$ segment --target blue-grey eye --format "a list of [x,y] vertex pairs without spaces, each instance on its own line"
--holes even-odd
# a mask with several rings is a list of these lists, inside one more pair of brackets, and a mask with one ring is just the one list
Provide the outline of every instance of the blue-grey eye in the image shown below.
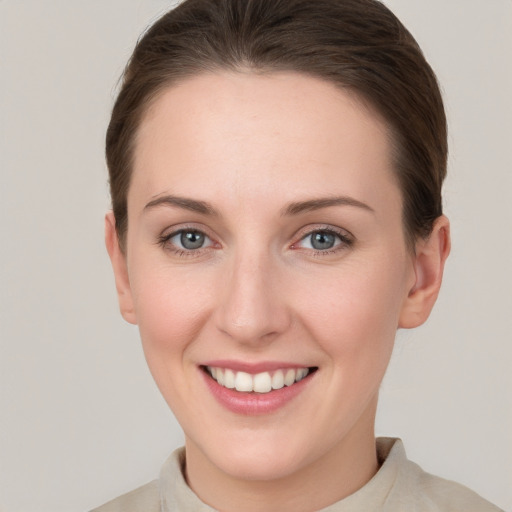
[[183,247],[189,250],[197,249],[203,246],[205,241],[205,235],[199,232],[193,231],[183,231],[180,236],[180,241]]
[[330,249],[335,246],[336,241],[336,237],[334,234],[326,232],[316,232],[310,235],[311,246],[316,250],[323,250]]
[[310,249],[318,251],[325,251],[333,248],[341,244],[342,240],[341,236],[333,232],[324,230],[319,230],[310,233],[306,236],[300,241],[300,246],[303,248]]
[[181,230],[177,232],[169,239],[170,243],[178,248],[190,251],[200,249],[205,247],[211,245],[211,240],[203,233],[199,231],[193,230]]

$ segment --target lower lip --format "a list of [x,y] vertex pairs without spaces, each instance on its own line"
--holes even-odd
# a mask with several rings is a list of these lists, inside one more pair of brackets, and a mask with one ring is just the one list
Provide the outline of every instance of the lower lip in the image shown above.
[[280,409],[300,394],[311,381],[315,373],[311,373],[300,381],[290,386],[286,386],[280,389],[271,391],[267,393],[258,393],[254,392],[248,393],[226,388],[220,385],[204,371],[199,369],[207,386],[215,398],[222,406],[235,413],[243,415],[258,415],[269,414]]

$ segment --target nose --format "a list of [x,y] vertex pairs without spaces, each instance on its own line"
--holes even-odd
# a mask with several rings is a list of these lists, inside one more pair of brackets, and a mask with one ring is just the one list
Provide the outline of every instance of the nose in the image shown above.
[[285,298],[286,294],[284,285],[278,262],[272,261],[272,256],[268,254],[251,255],[240,255],[231,262],[222,277],[221,289],[216,314],[216,324],[218,329],[233,339],[244,344],[254,344],[260,346],[265,342],[271,341],[287,330],[291,322],[291,315]]

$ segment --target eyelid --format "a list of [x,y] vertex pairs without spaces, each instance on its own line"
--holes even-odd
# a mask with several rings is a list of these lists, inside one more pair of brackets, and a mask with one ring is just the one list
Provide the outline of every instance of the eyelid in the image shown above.
[[[157,244],[172,251],[189,255],[196,255],[212,248],[217,248],[221,245],[217,240],[218,237],[212,234],[210,230],[204,226],[193,223],[186,223],[166,227],[157,238]],[[182,248],[171,243],[170,240],[181,233],[191,231],[200,233],[206,237],[211,243],[206,246],[195,249],[190,249]]]
[[[194,233],[202,235],[204,237],[205,245],[196,249],[189,249],[185,247],[183,249],[187,251],[195,251],[203,249],[210,247],[213,243],[212,239],[206,234],[202,232],[197,230],[187,229],[181,229],[170,234],[165,237],[168,242],[178,237],[180,237],[185,233]],[[173,245],[177,245],[174,243],[173,241]]]
[[326,254],[341,250],[350,246],[355,242],[355,237],[348,230],[331,225],[320,224],[318,225],[309,225],[299,230],[293,239],[297,240],[291,244],[291,248],[297,250],[302,248],[297,245],[308,237],[315,233],[322,232],[328,233],[338,236],[341,242],[329,249],[322,250],[308,249],[303,250],[310,250],[319,254]]
[[168,238],[173,236],[180,232],[187,231],[193,231],[204,234],[206,236],[211,239],[215,239],[216,237],[211,231],[210,229],[203,225],[198,223],[192,222],[188,223],[186,222],[168,226],[162,230],[158,238]]

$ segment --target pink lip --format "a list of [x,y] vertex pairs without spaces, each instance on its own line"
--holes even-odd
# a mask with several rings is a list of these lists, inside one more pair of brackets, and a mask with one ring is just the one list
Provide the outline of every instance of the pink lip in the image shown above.
[[[315,373],[310,374],[302,380],[290,386],[286,386],[281,389],[262,394],[253,392],[249,393],[240,392],[226,388],[220,385],[209,375],[203,369],[199,369],[206,386],[213,395],[217,402],[232,412],[243,415],[252,416],[272,413],[282,408],[300,394],[310,383]],[[238,370],[250,373],[258,373],[258,371],[272,371],[267,365],[265,370],[254,371],[254,366],[251,365],[251,371],[246,370]],[[209,364],[207,366],[214,366],[226,368],[233,368],[233,365]],[[303,366],[292,365],[287,367],[295,368],[299,368]],[[284,367],[282,366],[277,366],[276,369]]]
[[256,363],[249,363],[240,361],[226,360],[215,360],[202,363],[202,366],[216,367],[228,369],[235,371],[242,371],[254,375],[263,372],[270,372],[282,369],[290,369],[305,368],[308,366],[286,362],[267,361]]

